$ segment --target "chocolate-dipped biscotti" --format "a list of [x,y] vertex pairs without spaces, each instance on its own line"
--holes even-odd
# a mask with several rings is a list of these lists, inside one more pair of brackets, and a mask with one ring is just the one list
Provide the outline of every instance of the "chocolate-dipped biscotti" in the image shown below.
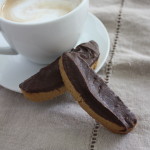
[[135,115],[127,108],[121,100],[105,83],[93,70],[89,68],[88,64],[80,57],[75,53],[73,52],[71,53],[67,53],[63,54],[59,62],[60,71],[65,85],[68,91],[72,94],[75,99],[84,110],[97,121],[99,122],[105,127],[111,131],[115,133],[117,133],[124,134],[129,132],[133,129],[137,122]]
[[[19,85],[20,89],[21,89],[23,94],[27,99],[38,102],[48,100],[53,98],[62,94],[66,91],[66,89],[62,80],[59,69],[59,58],[54,61],[54,62],[47,66],[43,68],[36,74],[31,77]],[[73,52],[80,56],[84,61],[86,61],[89,66],[94,69],[95,68],[100,54],[99,52],[99,48],[96,42],[92,41],[89,42],[81,44],[74,49],[71,50],[71,54]]]

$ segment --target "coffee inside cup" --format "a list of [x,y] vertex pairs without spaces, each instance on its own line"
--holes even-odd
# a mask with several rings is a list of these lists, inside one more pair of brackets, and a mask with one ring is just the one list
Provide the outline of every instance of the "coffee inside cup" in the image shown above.
[[53,20],[58,18],[68,13],[78,6],[81,2],[83,0],[6,0],[3,5],[1,12],[1,17],[6,18],[4,19],[10,20],[15,22],[26,23],[39,22],[43,22]]

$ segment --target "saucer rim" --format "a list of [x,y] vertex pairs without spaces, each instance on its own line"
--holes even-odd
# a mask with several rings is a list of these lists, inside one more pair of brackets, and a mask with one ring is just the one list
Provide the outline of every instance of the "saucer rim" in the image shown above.
[[[96,67],[95,71],[97,74],[104,65],[105,64],[110,52],[110,38],[108,32],[106,28],[100,19],[97,18],[94,14],[90,13],[88,14],[96,20],[99,21],[99,22],[103,28],[105,32],[108,44],[107,46],[106,53],[105,58],[104,56],[103,62],[100,63],[102,64],[98,64],[100,65]],[[99,57],[99,59],[100,59],[100,58]]]

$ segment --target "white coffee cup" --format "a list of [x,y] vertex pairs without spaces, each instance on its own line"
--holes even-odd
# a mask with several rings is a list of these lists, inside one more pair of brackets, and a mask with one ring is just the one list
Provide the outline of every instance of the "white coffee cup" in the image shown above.
[[49,21],[44,22],[32,23],[21,23],[8,20],[3,17],[0,18],[0,28],[3,35],[8,43],[9,43],[10,47],[6,48],[5,48],[0,45],[0,54],[12,54],[16,53],[21,55],[25,57],[33,62],[41,64],[47,64],[59,56],[64,52],[74,47],[78,40],[83,29],[88,13],[89,0],[82,0],[80,4],[74,9],[70,12],[65,15],[60,17],[57,19]]

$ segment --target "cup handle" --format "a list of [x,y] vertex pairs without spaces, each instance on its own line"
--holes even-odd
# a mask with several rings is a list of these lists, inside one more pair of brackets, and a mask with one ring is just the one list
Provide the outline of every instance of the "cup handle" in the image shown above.
[[[11,46],[5,47],[4,47],[0,45],[0,54],[7,55],[16,55],[18,53],[10,47]],[[0,33],[1,31],[1,25],[0,27]]]

